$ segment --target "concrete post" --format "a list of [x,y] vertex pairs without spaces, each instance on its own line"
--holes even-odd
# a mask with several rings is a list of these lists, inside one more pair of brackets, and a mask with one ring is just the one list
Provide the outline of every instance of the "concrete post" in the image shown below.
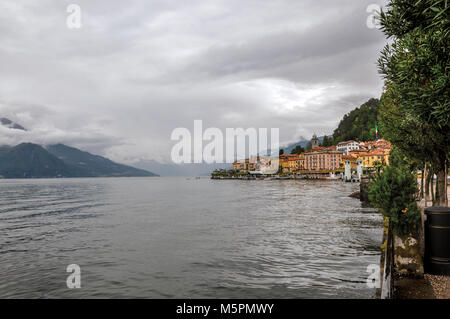
[[360,182],[363,174],[363,169],[362,162],[363,161],[359,160],[357,162],[357,171],[358,179]]
[[350,160],[345,160],[345,177],[344,179],[347,183],[347,181],[351,181],[351,164]]

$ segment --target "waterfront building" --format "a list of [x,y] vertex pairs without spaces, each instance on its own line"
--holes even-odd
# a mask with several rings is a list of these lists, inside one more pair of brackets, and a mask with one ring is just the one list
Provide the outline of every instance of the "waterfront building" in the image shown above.
[[319,147],[319,140],[317,136],[315,135],[317,134],[314,134],[311,140],[312,149],[315,149]]
[[391,143],[383,139],[379,139],[378,141],[374,141],[360,142],[360,149],[364,149],[370,151],[376,149],[381,149],[390,150],[391,148]]
[[259,156],[257,157],[251,157],[249,160],[248,158],[247,171],[254,171],[258,168],[257,167],[260,160]]
[[295,170],[300,171],[305,170],[305,155],[306,154],[302,153],[300,154],[299,154],[296,160],[297,164],[296,163],[297,169]]
[[337,151],[335,145],[330,147],[318,147],[310,151],[305,153],[305,170],[336,170],[340,168],[340,166],[343,154],[339,151]]
[[279,156],[280,166],[281,169],[283,173],[291,173],[295,172],[298,168],[298,164],[297,159],[298,161],[298,155],[296,154],[284,154]]
[[360,143],[356,141],[352,140],[348,141],[338,143],[336,149],[346,155],[349,155],[350,152],[354,150],[359,150],[360,147],[359,146]]
[[352,169],[356,169],[357,167],[357,162],[359,157],[360,156],[353,153],[348,154],[350,155],[343,155],[341,159],[340,167],[343,168],[345,167],[345,162],[346,160],[350,161],[351,167]]
[[273,172],[278,167],[284,173],[298,173],[306,171],[334,171],[344,168],[346,159],[350,161],[352,169],[357,167],[357,162],[360,160],[364,168],[372,168],[379,164],[385,164],[389,165],[389,154],[391,145],[388,141],[381,139],[377,141],[362,142],[352,141],[348,141],[340,143],[336,146],[325,147],[317,146],[318,140],[315,134],[311,142],[316,146],[308,152],[300,154],[284,154],[279,156],[276,161],[268,156],[258,156],[250,158],[238,160],[232,163],[232,170],[236,172],[243,173],[269,171]]
[[238,172],[245,173],[248,171],[248,159],[240,159],[242,160],[237,160],[232,164],[232,168],[233,170]]
[[358,160],[361,160],[363,164],[363,167],[370,168],[374,167],[377,164],[384,164],[389,165],[389,155],[391,147],[391,143],[383,139],[376,141],[360,142],[360,148],[359,152],[354,151],[350,152],[350,153],[358,156]]
[[388,151],[381,149],[374,149],[374,150],[367,152],[363,152],[359,154],[358,160],[362,160],[363,167],[368,168],[372,168],[376,166],[378,164],[384,164],[389,165],[389,151]]

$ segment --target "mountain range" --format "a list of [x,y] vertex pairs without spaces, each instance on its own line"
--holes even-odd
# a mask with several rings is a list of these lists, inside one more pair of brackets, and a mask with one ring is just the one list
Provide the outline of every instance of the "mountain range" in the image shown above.
[[[303,138],[301,141],[291,144],[285,147],[281,147],[283,150],[285,155],[286,154],[290,154],[293,149],[295,149],[295,147],[300,145],[301,147],[306,148],[306,147],[311,140],[307,140]],[[318,136],[319,142],[321,144],[325,136],[320,136],[319,138]]]
[[[144,169],[140,169],[125,165],[116,163],[106,158],[88,153],[72,147],[62,144],[51,145],[45,147],[31,143],[24,143],[14,146],[0,146],[0,176],[4,178],[42,178],[65,177],[142,177],[157,176],[157,175]],[[27,130],[25,128],[7,119],[1,118],[0,123],[1,124],[11,129]]]

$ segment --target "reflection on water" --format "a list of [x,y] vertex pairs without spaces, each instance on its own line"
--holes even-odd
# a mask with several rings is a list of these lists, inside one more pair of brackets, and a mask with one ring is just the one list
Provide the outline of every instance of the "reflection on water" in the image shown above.
[[[111,178],[105,179],[0,180],[0,298],[27,297],[97,298],[102,297],[186,298],[215,297],[246,298],[373,298],[375,291],[366,287],[367,265],[379,263],[379,249],[382,233],[380,214],[369,208],[362,208],[360,202],[347,196],[359,187],[355,184],[325,181],[216,181],[205,179],[166,178]],[[74,263],[81,266],[82,289],[71,290],[66,287],[66,266]]]

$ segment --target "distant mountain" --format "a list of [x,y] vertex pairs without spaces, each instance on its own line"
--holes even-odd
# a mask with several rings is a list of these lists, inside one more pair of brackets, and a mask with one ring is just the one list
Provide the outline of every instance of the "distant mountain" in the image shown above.
[[118,177],[125,176],[130,177],[137,176],[158,176],[155,174],[144,170],[121,164],[116,163],[106,158],[88,153],[75,148],[60,144],[47,146],[47,151],[61,160],[65,163],[70,165],[72,168],[76,168],[78,174],[90,177],[107,177],[114,176]]
[[13,122],[10,120],[6,118],[0,118],[0,124],[7,127],[12,129],[16,129],[26,131],[26,129],[22,126],[18,124]]
[[[306,148],[307,144],[311,141],[309,140],[301,140],[301,141],[291,144],[286,147],[282,147],[280,148],[284,150],[284,154],[290,154],[293,149],[297,146],[299,145],[304,148]],[[320,136],[322,137],[318,137],[319,141],[319,143],[322,143],[324,136]]]
[[149,170],[159,175],[164,176],[184,176],[188,177],[199,176],[209,176],[214,170],[219,169],[231,169],[231,164],[208,164],[204,163],[194,164],[184,164],[166,163],[162,163],[152,160],[148,161],[141,161],[133,165],[143,169]]
[[74,172],[64,162],[48,152],[42,147],[38,145],[29,143],[25,143],[12,147],[4,147],[0,148],[0,175],[6,178],[39,178],[62,177],[72,177]]
[[154,174],[144,170],[120,164],[115,163],[105,158],[98,156],[61,144],[50,146],[46,149],[39,145],[30,143],[23,143],[13,147],[3,146],[0,147],[0,176],[7,178],[42,178],[65,177],[124,177],[157,176]]

